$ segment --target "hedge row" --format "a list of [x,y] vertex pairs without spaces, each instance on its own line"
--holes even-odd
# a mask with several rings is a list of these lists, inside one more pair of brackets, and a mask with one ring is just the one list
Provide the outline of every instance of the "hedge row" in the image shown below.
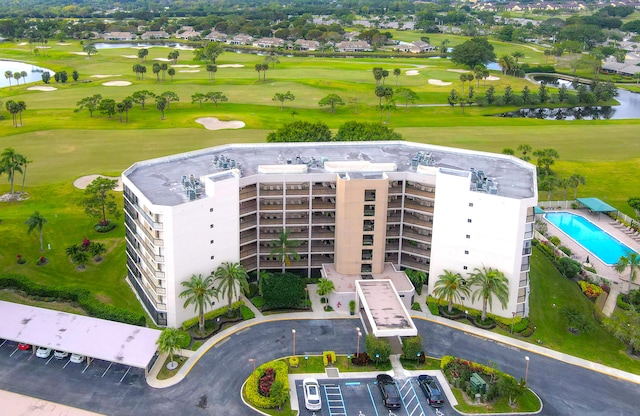
[[245,387],[245,394],[248,401],[253,405],[260,408],[267,409],[278,407],[279,404],[277,398],[265,397],[260,394],[258,388],[260,378],[267,368],[273,368],[275,372],[275,380],[283,383],[283,392],[289,392],[288,371],[288,366],[284,361],[278,360],[263,364],[256,369],[247,380]]
[[[516,316],[512,318],[508,318],[495,315],[488,312],[487,317],[500,324],[504,326],[509,327],[513,324],[518,324],[523,318],[520,316]],[[444,299],[440,301],[436,298],[430,295],[427,299],[427,304],[430,310],[434,315],[438,315],[437,307],[441,306],[445,307],[448,306],[448,302]],[[458,308],[460,310],[464,310],[468,312],[467,316],[475,318],[480,319],[482,312],[481,310],[472,309],[467,307],[463,305],[459,305],[454,303],[454,307]]]
[[[213,319],[223,315],[228,311],[228,306],[224,306],[206,313],[204,314],[205,321]],[[199,317],[195,317],[187,320],[182,323],[182,329],[186,331],[195,326],[199,324]],[[240,300],[232,303],[232,309],[235,310],[239,308],[245,304],[243,300]]]
[[504,377],[509,378],[515,380],[515,378],[509,374],[503,372],[495,368],[491,367],[467,360],[461,359],[457,357],[453,356],[443,356],[441,360],[441,370],[444,372],[448,365],[458,361],[466,363],[478,370],[476,371],[488,375],[494,374],[498,377]]
[[0,274],[0,289],[11,288],[25,292],[28,296],[42,298],[47,301],[58,300],[77,303],[87,314],[93,317],[108,320],[139,326],[146,326],[146,319],[144,314],[129,311],[122,308],[100,302],[87,289],[71,288],[59,286],[46,286],[33,282],[23,275],[15,274]]
[[240,308],[240,311],[243,318],[243,320],[247,320],[255,318],[255,315],[253,311],[248,307],[244,305],[243,304]]

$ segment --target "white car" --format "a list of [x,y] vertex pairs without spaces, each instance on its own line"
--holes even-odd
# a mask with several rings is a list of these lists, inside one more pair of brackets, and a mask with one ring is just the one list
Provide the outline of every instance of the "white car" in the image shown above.
[[51,354],[52,350],[50,348],[42,347],[38,347],[36,351],[36,356],[39,358],[48,358]]
[[85,360],[85,356],[79,354],[75,354],[75,353],[71,355],[70,360],[73,363],[81,363]]
[[319,385],[317,380],[313,378],[305,378],[303,381],[303,387],[305,402],[305,406],[308,410],[313,411],[317,411],[321,410],[322,405],[321,401],[320,390]]
[[56,350],[54,352],[54,357],[57,359],[63,359],[68,357],[69,355],[69,353],[64,351]]

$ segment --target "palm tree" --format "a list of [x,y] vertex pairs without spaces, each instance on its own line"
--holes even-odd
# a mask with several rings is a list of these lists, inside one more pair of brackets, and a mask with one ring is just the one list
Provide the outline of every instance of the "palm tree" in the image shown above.
[[232,312],[232,299],[240,295],[237,291],[238,287],[244,293],[248,292],[249,288],[248,281],[248,275],[244,267],[238,263],[234,263],[224,262],[219,266],[215,272],[215,280],[220,282],[217,288],[216,299],[220,293],[221,294],[226,295],[228,300],[228,312]]
[[328,295],[334,291],[335,287],[334,282],[326,278],[323,278],[318,281],[318,287],[317,291],[318,295],[322,296],[323,297]]
[[628,292],[631,292],[632,284],[634,280],[635,280],[640,269],[640,254],[629,251],[626,256],[624,255],[619,258],[618,262],[614,265],[614,269],[619,273],[623,273],[628,266],[629,269],[629,275]]
[[6,70],[4,74],[5,78],[8,79],[10,87],[11,89],[11,78],[13,78],[13,72],[9,70]]
[[38,229],[40,245],[40,252],[44,251],[43,242],[43,228],[47,221],[44,217],[42,217],[38,211],[35,211],[27,220],[25,223],[28,227],[28,234],[30,234],[34,229]]
[[213,283],[214,276],[210,275],[204,278],[200,275],[192,275],[189,281],[185,281],[180,284],[187,288],[179,294],[179,297],[185,297],[186,299],[183,307],[185,308],[192,304],[194,305],[194,309],[198,312],[199,320],[199,332],[204,332],[204,311],[207,304],[211,304],[213,302],[213,298],[217,296],[217,290],[214,288]]
[[102,261],[102,254],[106,253],[107,250],[105,245],[101,243],[95,242],[91,242],[88,248],[88,250],[91,255],[96,262],[98,262]]
[[175,328],[166,328],[162,330],[162,331],[155,344],[158,345],[158,351],[161,353],[168,353],[170,357],[170,361],[167,365],[167,368],[171,369],[175,369],[177,365],[174,360],[174,355],[179,345],[181,337],[180,331]]
[[22,112],[26,110],[27,107],[25,102],[23,101],[19,101],[18,100],[17,105],[19,116],[20,122],[20,126],[22,126]]
[[440,275],[438,280],[435,284],[433,294],[437,297],[439,301],[446,299],[448,302],[448,312],[452,313],[454,300],[461,304],[463,300],[462,295],[469,296],[470,294],[470,288],[460,274],[448,270],[444,270],[444,274]]
[[16,153],[13,148],[6,148],[0,155],[0,173],[6,173],[10,182],[10,194],[13,195],[14,193],[14,185],[15,173],[18,172],[22,173],[21,161],[24,157]]
[[472,298],[474,302],[478,298],[482,298],[482,311],[481,320],[485,321],[487,317],[487,305],[492,309],[492,300],[495,295],[503,308],[507,306],[509,295],[508,280],[501,271],[483,266],[482,269],[475,268],[473,273],[470,274],[469,285],[479,287],[473,291]]
[[26,159],[26,157],[22,155],[17,155],[19,159],[19,163],[22,170],[22,186],[21,193],[24,193],[25,182],[26,180],[27,165],[33,162],[31,161]]
[[89,258],[89,256],[87,252],[80,250],[77,251],[71,255],[71,259],[73,263],[77,263],[78,265],[78,269],[83,270],[85,267],[85,265]]
[[577,190],[579,185],[585,185],[586,182],[585,177],[577,173],[572,175],[568,178],[569,186],[573,188],[574,190],[574,200],[577,199]]
[[396,88],[398,85],[398,78],[401,73],[401,70],[399,68],[395,68],[393,71],[393,73],[396,78]]
[[282,272],[284,273],[286,267],[290,266],[292,259],[298,261],[300,257],[295,248],[299,246],[302,242],[295,240],[289,240],[289,231],[283,228],[279,234],[278,239],[271,242],[277,246],[270,253],[270,255],[277,255],[282,262]]

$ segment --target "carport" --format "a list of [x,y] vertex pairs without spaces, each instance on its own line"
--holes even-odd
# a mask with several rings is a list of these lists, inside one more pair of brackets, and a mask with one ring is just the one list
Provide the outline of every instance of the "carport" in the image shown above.
[[586,207],[592,212],[600,214],[600,213],[617,212],[618,210],[614,207],[611,206],[598,198],[590,197],[592,198],[577,198],[577,202],[582,206]]
[[88,361],[93,358],[130,367],[143,368],[148,375],[148,367],[155,355],[157,348],[156,343],[161,331],[143,327],[57,311],[9,302],[0,301],[0,337],[14,341],[68,352],[86,356]]

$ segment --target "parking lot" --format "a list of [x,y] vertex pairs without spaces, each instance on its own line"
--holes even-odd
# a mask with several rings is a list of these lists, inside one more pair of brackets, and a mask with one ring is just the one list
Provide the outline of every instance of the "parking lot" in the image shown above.
[[[406,379],[394,379],[402,397],[403,406],[399,409],[389,410],[382,404],[382,396],[374,378],[358,379],[318,379],[320,386],[322,401],[322,410],[314,412],[305,409],[304,395],[302,385],[302,380],[296,380],[295,384],[300,412],[299,416],[342,416],[346,415],[357,416],[388,416],[392,415],[403,416],[436,415],[436,410],[428,405],[425,397],[419,386],[416,377]],[[456,414],[447,402],[440,410],[446,416]]]
[[62,372],[65,377],[71,377],[79,379],[87,378],[104,380],[105,383],[120,384],[125,383],[129,384],[140,383],[146,384],[143,369],[126,366],[101,360],[93,359],[89,365],[86,359],[81,363],[74,363],[70,361],[70,355],[63,359],[55,359],[53,351],[48,358],[38,358],[32,349],[24,351],[18,349],[18,343],[7,340],[0,340],[0,364],[5,369],[27,366],[31,367],[30,372],[44,372],[49,374],[56,373],[59,378]]

